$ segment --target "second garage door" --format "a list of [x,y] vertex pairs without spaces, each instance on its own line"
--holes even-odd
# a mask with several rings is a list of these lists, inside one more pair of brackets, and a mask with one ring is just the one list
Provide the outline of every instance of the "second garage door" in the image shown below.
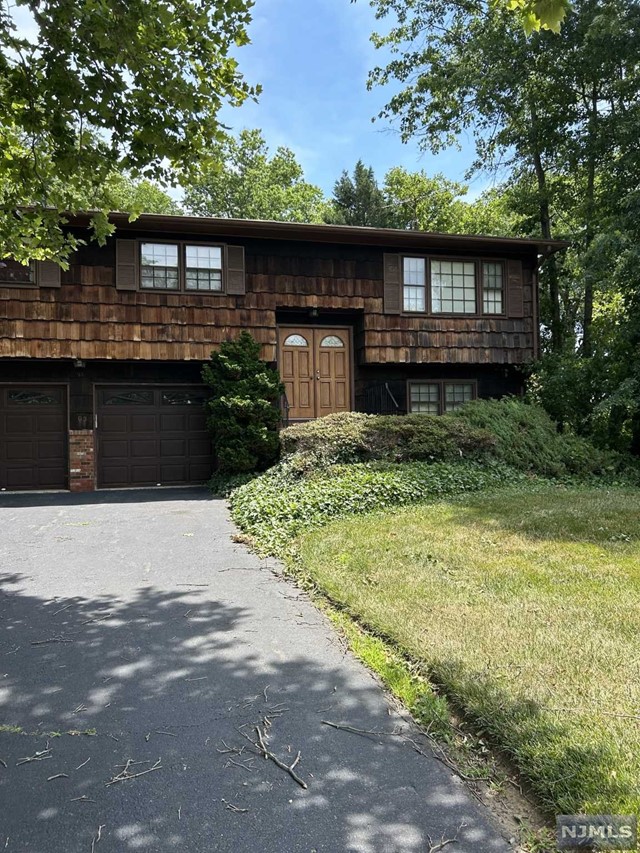
[[206,389],[178,387],[116,387],[99,388],[97,395],[97,430],[98,448],[97,456],[98,486],[104,488],[135,486],[178,485],[204,483],[211,475],[213,467],[211,440],[207,430],[204,403],[208,395]]

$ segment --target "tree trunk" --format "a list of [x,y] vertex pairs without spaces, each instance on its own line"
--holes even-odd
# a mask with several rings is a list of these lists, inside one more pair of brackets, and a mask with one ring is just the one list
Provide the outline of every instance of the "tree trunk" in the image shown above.
[[[560,306],[559,276],[555,256],[551,255],[547,260],[546,267],[549,283],[549,296],[551,311],[550,323],[551,341],[551,347],[554,352],[560,352],[563,347],[564,340]],[[552,240],[552,235],[551,217],[547,189],[546,175],[539,150],[535,150],[532,154],[537,183],[539,198],[539,219],[542,238]],[[531,112],[534,118],[535,112]]]
[[[585,202],[585,233],[584,250],[587,254],[595,235],[595,183],[596,161],[596,141],[598,126],[598,91],[595,83],[592,88],[590,107],[587,170],[587,182]],[[588,268],[584,275],[584,303],[582,353],[583,358],[590,358],[593,352],[591,332],[593,319],[594,287],[593,276]]]

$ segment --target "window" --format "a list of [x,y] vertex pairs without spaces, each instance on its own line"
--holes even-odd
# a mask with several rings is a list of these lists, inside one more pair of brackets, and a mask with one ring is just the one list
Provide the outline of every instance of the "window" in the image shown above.
[[436,415],[440,413],[440,385],[437,383],[411,383],[410,388],[410,413],[431,414]]
[[219,247],[188,245],[185,248],[185,285],[187,290],[222,291],[222,249]]
[[179,289],[178,244],[142,243],[140,264],[141,276],[141,287],[148,289],[175,290]]
[[476,314],[476,287],[475,262],[432,260],[430,265],[431,271],[431,301],[433,313]]
[[422,312],[426,311],[426,280],[425,271],[426,263],[424,258],[419,258],[405,257],[403,261],[403,302],[405,311],[413,311]]
[[187,405],[196,406],[203,406],[210,396],[207,392],[198,390],[171,390],[162,392],[162,405],[183,406]]
[[297,334],[292,334],[287,337],[284,342],[284,346],[307,347],[308,343],[306,339],[301,335]]
[[23,285],[35,285],[35,263],[27,264],[22,264],[10,258],[0,259],[0,283],[16,284]]
[[340,337],[336,335],[328,335],[321,340],[320,347],[339,348],[344,347],[344,343]]
[[503,264],[500,262],[483,262],[482,270],[483,308],[484,314],[502,314],[504,310],[504,305],[503,292],[504,287],[503,280]]
[[177,243],[157,243],[141,242],[140,247],[140,287],[144,289],[174,291],[223,292],[223,247],[207,245]]
[[124,390],[115,392],[105,392],[103,400],[103,404],[108,406],[149,405],[153,405],[153,392],[150,390]]
[[467,381],[451,382],[439,380],[425,382],[409,382],[409,413],[437,415],[454,411],[465,403],[475,398],[476,394],[476,386],[474,381]]
[[[476,260],[403,257],[402,273],[403,307],[404,312],[476,316],[505,315],[506,287],[505,262],[500,260]],[[427,298],[427,279],[430,285]]]
[[474,395],[474,384],[470,382],[463,383],[444,383],[444,411],[449,412],[453,411],[461,407],[465,403],[473,399]]
[[60,392],[54,391],[53,392],[27,389],[19,389],[21,390],[9,391],[8,396],[8,403],[11,405],[57,405],[61,404],[62,400]]

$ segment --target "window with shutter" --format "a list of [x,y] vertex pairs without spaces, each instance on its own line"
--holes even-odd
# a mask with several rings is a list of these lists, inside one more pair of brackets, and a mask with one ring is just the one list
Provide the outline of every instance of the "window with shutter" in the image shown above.
[[244,247],[180,241],[116,239],[116,287],[121,290],[150,290],[159,291],[242,294],[246,292]]

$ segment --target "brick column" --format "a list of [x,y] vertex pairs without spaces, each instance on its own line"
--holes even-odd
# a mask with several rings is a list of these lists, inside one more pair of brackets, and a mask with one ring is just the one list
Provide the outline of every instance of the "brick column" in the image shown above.
[[70,474],[69,479],[70,491],[75,492],[91,491],[95,489],[94,444],[94,430],[69,430],[69,462]]

